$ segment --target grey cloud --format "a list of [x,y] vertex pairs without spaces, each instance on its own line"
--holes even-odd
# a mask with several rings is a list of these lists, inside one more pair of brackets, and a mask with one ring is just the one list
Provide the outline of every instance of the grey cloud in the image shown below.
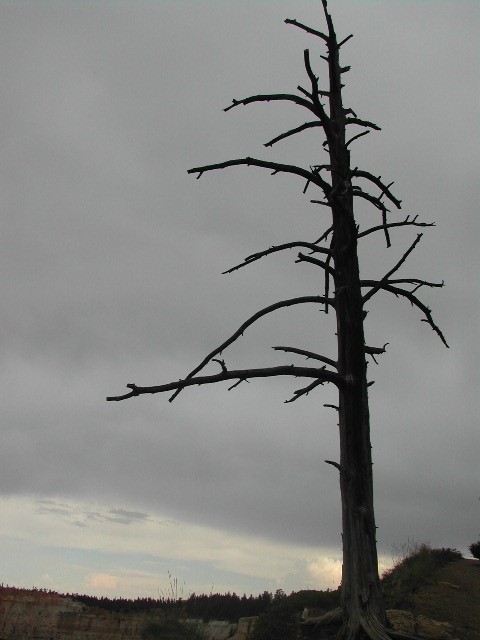
[[[77,526],[109,519],[122,524],[162,516],[309,545],[341,546],[338,477],[322,460],[338,458],[336,415],[322,405],[336,400],[328,387],[292,405],[284,404],[298,386],[295,381],[255,382],[228,393],[224,388],[187,390],[171,405],[161,396],[108,405],[103,398],[123,391],[126,383],[151,384],[182,377],[255,311],[279,299],[318,291],[322,281],[312,266],[294,264],[295,254],[274,256],[226,277],[220,273],[256,250],[291,239],[317,239],[329,224],[323,208],[312,206],[300,183],[251,169],[225,171],[196,180],[185,173],[189,167],[248,154],[310,164],[318,162],[322,139],[305,136],[270,151],[262,143],[303,121],[303,112],[274,105],[222,110],[231,100],[261,91],[292,91],[304,81],[303,48],[323,54],[321,43],[282,23],[289,16],[316,25],[321,19],[318,3],[174,3],[0,4],[0,57],[2,64],[0,179],[2,304],[0,377],[3,441],[0,476],[3,494],[36,494],[40,513],[68,517]],[[452,347],[447,351],[411,306],[378,294],[372,301],[365,329],[370,344],[390,344],[378,367],[370,363],[372,430],[379,541],[382,548],[407,536],[465,549],[478,533],[478,293],[471,281],[478,272],[478,153],[476,148],[479,42],[471,34],[479,13],[472,3],[337,3],[331,8],[340,34],[356,36],[345,46],[347,105],[381,125],[383,132],[360,139],[352,151],[354,162],[391,181],[403,202],[400,216],[417,215],[438,225],[427,232],[403,273],[446,282],[447,288],[423,294]],[[225,356],[229,365],[281,363],[285,357],[269,348],[281,344],[318,349],[335,358],[335,319],[313,309],[280,313],[251,329]],[[371,238],[361,251],[365,277],[379,275],[398,260],[413,239],[402,230],[388,252],[381,237]],[[57,496],[106,501],[119,506],[106,513],[72,513]],[[377,223],[376,213],[359,205],[361,229]]]
[[134,511],[130,511],[123,509],[110,509],[109,514],[106,519],[122,524],[130,524],[136,521],[144,521],[149,519],[148,515],[140,512]]

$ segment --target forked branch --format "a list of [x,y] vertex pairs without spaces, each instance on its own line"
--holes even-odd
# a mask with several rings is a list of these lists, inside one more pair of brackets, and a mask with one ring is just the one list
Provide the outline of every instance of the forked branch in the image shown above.
[[314,112],[312,103],[299,96],[292,94],[287,94],[280,93],[276,94],[261,94],[247,97],[240,100],[233,99],[232,104],[223,109],[226,112],[240,105],[245,106],[249,104],[260,102],[281,101],[292,102],[307,109],[312,112]]
[[313,253],[317,252],[328,255],[331,254],[330,250],[326,248],[317,246],[318,244],[301,241],[293,241],[295,242],[286,243],[270,247],[263,251],[252,254],[246,257],[243,262],[223,272],[223,274],[230,273],[258,260],[267,255],[284,250],[293,248],[302,247],[308,249]]
[[335,277],[335,269],[333,268],[327,263],[311,256],[303,254],[304,253],[299,252],[297,260],[294,262],[308,262],[317,266],[318,266],[324,270],[326,274],[330,275],[331,277]]
[[[205,357],[197,367],[189,373],[186,379],[190,379],[198,373],[215,357],[220,354],[243,334],[247,328],[263,317],[276,310],[300,304],[313,303],[327,304],[332,306],[336,305],[334,299],[328,299],[322,296],[305,296],[277,302],[257,312],[241,325],[237,331]],[[183,387],[179,387],[169,400],[171,401],[176,397]]]
[[387,185],[382,182],[381,176],[377,177],[369,172],[355,168],[352,173],[352,178],[357,177],[366,179],[374,184],[381,190],[381,194],[377,197],[380,198],[384,195],[399,209],[401,208],[401,201],[396,198],[392,193],[390,189],[393,183]]
[[252,369],[232,370],[222,369],[220,373],[206,376],[190,377],[161,385],[143,387],[132,383],[125,385],[131,390],[124,395],[107,397],[106,401],[120,401],[141,395],[175,391],[174,396],[184,388],[190,386],[211,384],[234,379],[240,381],[256,378],[283,376],[315,378],[315,386],[322,383],[329,382],[339,387],[343,384],[343,379],[338,373],[328,371],[324,368],[298,367],[292,365]]
[[380,225],[372,227],[362,232],[359,232],[357,237],[359,238],[364,237],[372,233],[379,231],[385,230],[385,227],[390,228],[406,226],[427,227],[431,227],[436,225],[433,223],[417,222],[418,215],[411,219],[409,215],[403,221],[391,223],[387,223],[386,225]]
[[380,228],[383,229],[386,240],[387,247],[391,247],[391,243],[388,228],[389,230],[389,225],[387,222],[387,214],[389,211],[383,202],[377,197],[373,196],[367,192],[363,191],[360,187],[356,186],[352,189],[353,195],[359,197],[363,198],[372,204],[378,209],[382,212],[382,224]]
[[[391,270],[373,287],[368,293],[363,296],[363,303],[369,300],[382,286],[384,284],[388,282],[391,275],[396,272],[405,261],[409,254],[414,250],[416,246],[422,238],[422,234],[418,234],[415,240],[409,248],[401,258]],[[423,284],[427,284],[426,282]]]
[[337,367],[337,362],[334,360],[322,355],[309,351],[293,347],[280,346],[276,346],[272,349],[289,353],[293,353],[304,356],[308,359],[313,359],[321,361],[336,369]]
[[188,174],[197,174],[197,180],[201,177],[203,173],[239,165],[252,166],[273,170],[273,174],[280,173],[287,173],[297,175],[303,178],[309,182],[312,182],[318,186],[324,191],[325,195],[329,194],[331,190],[331,186],[317,174],[313,172],[294,165],[290,165],[268,161],[247,157],[248,158],[234,159],[219,163],[193,168],[188,170]]
[[386,346],[390,343],[385,343],[383,347],[373,347],[365,345],[365,353],[373,356],[374,355],[386,353]]
[[284,133],[280,134],[268,142],[263,145],[266,147],[271,147],[276,143],[286,138],[301,132],[307,129],[317,127],[321,127],[324,125],[318,120],[314,121],[307,122]]
[[321,124],[323,127],[328,140],[331,138],[332,134],[330,119],[327,115],[323,105],[319,98],[319,94],[318,79],[313,72],[310,61],[309,52],[307,48],[304,52],[304,62],[306,70],[312,86],[312,94],[311,94],[313,106],[313,111],[320,120]]
[[[361,287],[370,287],[375,288],[376,291],[383,290],[393,294],[398,297],[404,297],[409,300],[411,304],[421,310],[426,317],[421,321],[428,323],[437,334],[448,349],[449,346],[439,327],[434,323],[430,308],[425,305],[411,292],[392,285],[387,282],[381,283],[381,281],[371,280],[361,280],[360,283]],[[426,286],[432,286],[432,283],[424,282],[422,283]],[[433,286],[443,286],[443,283],[434,285]]]
[[386,344],[382,347],[373,347],[365,345],[364,350],[365,348],[365,354],[370,355],[375,363],[376,364],[378,364],[377,360],[375,359],[375,355],[378,355],[386,353],[386,346],[390,343],[384,343]]
[[348,125],[354,124],[355,125],[361,126],[378,131],[381,131],[381,127],[374,123],[369,121],[360,119],[355,116],[356,117],[350,118],[346,118],[345,122],[347,126]]
[[320,378],[316,379],[312,383],[305,387],[300,389],[296,390],[293,395],[290,399],[285,401],[285,403],[291,403],[299,399],[300,397],[308,395],[312,390],[319,386],[323,385],[325,381]]
[[324,40],[328,44],[329,40],[328,36],[321,32],[313,29],[304,24],[300,23],[295,19],[285,19],[285,24],[290,24],[299,28],[308,33],[316,36]]
[[382,212],[382,227],[386,239],[387,247],[391,247],[391,243],[388,229],[387,216],[388,210],[386,206],[381,200],[384,195],[394,204],[397,209],[401,209],[401,201],[394,196],[390,190],[393,183],[387,185],[382,182],[381,176],[377,177],[369,172],[355,168],[352,172],[352,178],[357,177],[363,178],[369,181],[379,188],[381,192],[379,196],[374,196],[357,186],[352,187],[354,196],[362,197],[371,203]]

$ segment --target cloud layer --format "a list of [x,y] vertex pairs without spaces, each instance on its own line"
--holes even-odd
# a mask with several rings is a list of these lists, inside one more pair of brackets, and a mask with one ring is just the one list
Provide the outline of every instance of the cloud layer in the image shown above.
[[[303,184],[251,169],[230,170],[196,180],[186,174],[187,168],[249,154],[308,165],[323,161],[320,137],[305,135],[272,151],[261,146],[277,134],[301,123],[304,114],[277,105],[240,108],[222,113],[231,100],[260,92],[293,91],[304,82],[303,48],[310,47],[322,79],[321,43],[282,22],[288,16],[322,28],[322,17],[317,3],[3,3],[0,7],[0,59],[2,60],[1,146],[0,150],[2,357],[0,367],[2,445],[0,487],[6,505],[13,505],[17,516],[3,524],[2,535],[13,544],[15,564],[2,567],[12,583],[39,582],[54,573],[49,565],[70,567],[57,582],[65,589],[120,592],[128,587],[105,560],[105,569],[96,571],[98,557],[117,547],[133,572],[139,554],[161,557],[163,575],[183,558],[198,563],[193,584],[209,584],[211,578],[227,590],[261,591],[278,583],[282,588],[303,588],[308,581],[330,587],[341,555],[339,488],[336,470],[324,464],[325,459],[339,459],[336,416],[325,404],[336,404],[333,390],[321,387],[317,393],[293,404],[283,404],[300,385],[280,379],[241,385],[229,393],[224,387],[185,390],[172,405],[165,397],[140,398],[123,403],[105,403],[105,396],[123,393],[126,383],[156,384],[184,376],[253,313],[280,298],[320,293],[324,284],[312,265],[294,264],[294,254],[273,256],[226,277],[220,273],[253,252],[289,240],[315,240],[329,226],[325,208],[308,203],[316,194],[302,196]],[[372,361],[369,375],[376,381],[370,389],[376,512],[380,553],[408,537],[465,550],[478,534],[478,14],[476,3],[460,2],[455,5],[399,2],[331,3],[338,34],[356,36],[343,49],[352,70],[346,77],[345,99],[360,117],[380,123],[383,133],[366,136],[352,146],[353,163],[395,182],[404,215],[417,215],[438,225],[427,231],[402,274],[437,281],[446,280],[444,289],[421,293],[452,347],[446,350],[409,304],[374,296],[365,327],[370,344],[391,343],[377,368]],[[245,332],[243,339],[224,355],[229,366],[280,364],[286,359],[270,348],[280,343],[323,352],[335,358],[335,320],[313,308],[280,312]],[[372,236],[361,245],[361,260],[364,277],[379,277],[397,262],[413,239],[404,229],[394,236],[394,246],[386,251],[382,238]],[[65,548],[92,570],[75,575],[50,533],[63,521]],[[155,577],[142,577],[141,571],[127,592],[154,590]],[[359,205],[358,220],[363,229],[377,222],[376,212]],[[182,541],[174,552],[169,544],[182,527]],[[127,546],[121,545],[126,530],[134,533]],[[99,512],[83,506],[90,503],[103,505]],[[20,504],[30,515],[22,522]]]

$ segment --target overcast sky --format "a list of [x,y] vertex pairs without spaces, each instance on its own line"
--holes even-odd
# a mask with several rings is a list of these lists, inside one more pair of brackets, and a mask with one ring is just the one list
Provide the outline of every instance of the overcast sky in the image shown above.
[[[341,524],[338,473],[323,460],[339,460],[337,420],[333,388],[323,387],[295,403],[284,403],[302,383],[288,379],[254,381],[227,392],[227,385],[186,389],[171,405],[165,395],[107,404],[105,396],[124,394],[126,383],[158,384],[183,377],[254,312],[280,299],[323,292],[323,276],[314,265],[295,264],[295,253],[283,252],[227,276],[220,273],[254,251],[292,240],[314,241],[329,227],[328,210],[309,201],[319,195],[294,178],[252,168],[230,169],[196,178],[187,175],[188,168],[247,155],[308,166],[326,162],[319,129],[267,149],[263,143],[304,121],[304,113],[293,105],[253,105],[222,113],[231,100],[262,92],[294,92],[299,84],[307,86],[302,53],[307,46],[322,82],[327,81],[322,42],[282,22],[287,17],[324,29],[320,1],[176,1],[146,2],[0,2],[1,357],[0,580],[9,584],[112,596],[155,596],[168,589],[168,571],[189,591],[259,593],[264,590],[338,587],[341,565]],[[480,535],[478,204],[479,200],[479,6],[477,2],[330,1],[338,38],[355,35],[342,49],[343,63],[352,65],[343,100],[362,118],[378,123],[383,131],[361,138],[352,147],[352,163],[392,182],[403,207],[398,216],[417,215],[437,226],[428,230],[399,276],[446,282],[444,288],[418,292],[451,344],[448,350],[410,304],[379,293],[371,301],[365,328],[369,345],[391,344],[377,366],[369,365],[376,515],[380,558],[387,563],[393,546],[412,540],[466,550]],[[230,368],[304,362],[270,348],[281,343],[335,356],[335,319],[311,308],[281,311],[260,322],[223,356]],[[360,247],[362,278],[381,277],[411,245],[417,230],[401,229],[388,250],[381,234],[371,235]],[[360,204],[357,217],[362,230],[379,222],[378,211]]]

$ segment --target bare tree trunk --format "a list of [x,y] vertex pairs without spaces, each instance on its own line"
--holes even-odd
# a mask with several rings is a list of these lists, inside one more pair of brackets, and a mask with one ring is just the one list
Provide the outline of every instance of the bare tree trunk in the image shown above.
[[[372,637],[373,629],[386,623],[378,572],[375,523],[373,501],[373,484],[363,321],[363,311],[359,280],[356,241],[356,229],[353,218],[351,193],[340,199],[343,204],[334,206],[334,235],[335,277],[338,345],[338,370],[347,382],[339,391],[340,469],[343,541],[342,603],[344,614],[344,638],[357,638],[361,627]],[[385,637],[384,632],[377,637]]]
[[[333,255],[337,326],[338,372],[347,383],[339,389],[340,475],[343,543],[342,595],[343,625],[339,638],[360,638],[362,627],[369,637],[385,638],[385,612],[379,578],[373,498],[373,485],[364,329],[364,315],[358,262],[357,241],[358,232],[353,209],[353,192],[351,182],[350,156],[346,141],[346,117],[342,102],[341,68],[339,61],[339,47],[330,45],[328,58],[330,83],[329,101],[331,130],[327,136],[332,180],[332,190],[330,197],[333,225],[332,251]],[[334,31],[328,14],[325,10],[331,38]]]
[[336,125],[329,140],[330,163],[333,189],[330,201],[333,217],[333,230],[332,251],[335,268],[334,272],[338,349],[338,371],[347,383],[339,391],[340,475],[343,541],[342,602],[344,620],[340,638],[358,638],[362,628],[371,637],[385,638],[385,612],[378,573],[378,566],[373,498],[373,483],[364,332],[364,317],[357,249],[357,230],[353,210],[353,193],[351,184],[350,156],[346,143],[346,128],[344,110],[342,105],[338,53],[330,51],[330,118]]

